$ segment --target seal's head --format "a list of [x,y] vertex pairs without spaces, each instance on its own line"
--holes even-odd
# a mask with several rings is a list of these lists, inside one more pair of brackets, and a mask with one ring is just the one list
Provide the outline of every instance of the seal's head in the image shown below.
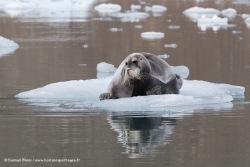
[[127,59],[124,63],[124,83],[127,83],[129,81],[136,80],[134,79],[140,80],[144,78],[148,73],[149,75],[150,67],[148,60],[142,54],[138,53],[134,53],[130,55],[129,55]]

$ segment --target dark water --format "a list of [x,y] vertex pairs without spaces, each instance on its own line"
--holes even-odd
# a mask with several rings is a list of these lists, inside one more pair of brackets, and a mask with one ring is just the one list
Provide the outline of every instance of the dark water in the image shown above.
[[[205,31],[200,30],[197,24],[181,13],[192,6],[211,7],[220,10],[231,8],[236,9],[238,14],[250,13],[249,1],[206,1],[198,2],[189,0],[185,1],[153,1],[148,0],[146,4],[150,6],[154,4],[165,5],[168,9],[156,18],[151,11],[148,18],[139,22],[121,22],[118,18],[111,21],[99,21],[95,18],[102,17],[92,9],[101,2],[93,1],[83,13],[74,13],[63,22],[64,18],[53,18],[53,14],[47,19],[11,16],[1,10],[0,17],[0,36],[13,40],[19,44],[19,48],[13,53],[0,56],[0,166],[121,166],[220,166],[245,167],[250,166],[250,77],[250,30],[239,14],[229,20],[230,25],[235,23],[235,27],[222,28],[216,31],[209,28]],[[20,102],[13,97],[18,93],[44,86],[52,83],[64,81],[96,78],[96,65],[103,61],[113,64],[117,67],[127,54],[142,51],[158,54],[166,54],[171,56],[166,60],[171,66],[184,65],[190,69],[189,80],[202,80],[217,83],[224,83],[246,87],[245,99],[234,101],[231,110],[216,109],[197,110],[190,114],[185,114],[179,118],[169,117],[164,113],[158,114],[131,112],[116,113],[111,111],[93,110],[68,111],[50,110],[45,107],[30,106]],[[140,34],[147,31],[164,32],[166,36],[162,39],[150,41],[142,39]],[[122,11],[130,9],[130,4],[139,4],[139,1],[109,0],[105,3],[116,3],[122,5]],[[51,162],[53,159],[71,159],[77,162]],[[165,48],[164,44],[177,43],[177,48]],[[110,28],[122,28],[123,31],[113,32],[109,31]],[[178,25],[181,29],[168,29],[169,25]],[[20,157],[22,162],[8,162],[15,159],[19,161]],[[135,25],[142,25],[141,29],[134,28]],[[35,162],[40,159],[49,162]],[[232,31],[240,32],[235,35]],[[88,48],[82,48],[84,44]],[[6,157],[7,162],[3,162]]]

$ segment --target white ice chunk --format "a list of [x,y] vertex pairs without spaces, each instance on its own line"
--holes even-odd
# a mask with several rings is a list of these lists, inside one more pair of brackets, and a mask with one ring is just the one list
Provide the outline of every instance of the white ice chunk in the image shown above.
[[189,69],[185,66],[171,66],[172,69],[174,73],[180,76],[182,77],[180,78],[186,79],[189,75]]
[[130,12],[128,13],[117,13],[112,15],[113,17],[122,18],[133,18],[144,19],[150,16],[148,15],[150,14],[143,12]]
[[235,30],[231,32],[234,34],[241,34],[243,32],[241,31],[235,31]]
[[174,25],[169,25],[168,28],[171,29],[180,29],[181,27],[182,26]]
[[213,28],[214,31],[216,31],[220,28],[223,27],[227,27],[228,23],[228,18],[221,18],[216,15],[215,15],[211,18],[206,17],[206,15],[202,15],[199,19],[198,17],[197,23],[198,27],[199,27],[204,31],[208,28],[210,27]]
[[240,16],[244,19],[248,18],[249,16],[250,18],[250,14],[243,14]]
[[244,96],[245,87],[243,87],[224,84],[218,84],[201,81],[193,81],[183,80],[183,86],[180,91],[180,95],[169,94],[171,95],[164,95],[142,96],[100,101],[99,96],[100,94],[105,92],[112,77],[109,77],[104,79],[97,79],[61,82],[50,84],[46,86],[17,94],[15,97],[31,105],[42,106],[65,106],[69,105],[73,108],[98,108],[116,111],[163,111],[170,110],[183,111],[193,109],[200,109],[208,107],[213,104],[224,103],[232,101],[235,96]]
[[249,28],[250,28],[250,17],[246,18],[248,19],[244,19],[246,20],[244,21]]
[[175,44],[171,43],[173,44],[165,44],[164,47],[169,48],[177,48],[177,46],[179,45]]
[[221,14],[227,17],[235,17],[237,13],[237,11],[236,10],[232,8],[230,8],[220,11],[223,13]]
[[117,4],[113,4],[109,3],[108,4],[104,3],[103,4],[99,4],[97,7],[96,5],[94,9],[99,12],[102,13],[108,13],[119,12],[121,10],[121,6]]
[[170,57],[171,56],[165,54],[163,55],[157,55],[159,58],[166,59]]
[[110,28],[109,30],[113,32],[123,31],[123,29],[121,28]]
[[140,29],[144,26],[141,25],[135,25],[134,28]]
[[250,4],[250,0],[233,0],[232,3],[235,4],[245,4],[249,5]]
[[141,9],[141,5],[135,5],[133,4],[130,6],[131,10],[140,10]]
[[196,20],[198,18],[202,15],[207,15],[208,17],[212,17],[214,15],[219,15],[222,13],[218,10],[213,8],[208,8],[198,7],[196,6],[185,10],[184,12],[183,10],[183,14],[184,14],[192,19]]
[[208,8],[198,7],[197,6],[190,8],[185,10],[185,11],[182,12],[185,14],[192,14],[196,13],[201,14],[206,14],[219,15],[221,12],[219,10],[212,8]]
[[97,65],[97,70],[98,72],[113,73],[118,69],[116,68],[115,68],[113,64],[105,63],[106,62],[102,62],[98,64]]
[[167,10],[168,9],[164,6],[160,5],[154,5],[151,7],[147,6],[143,9],[147,12],[152,10],[152,12],[163,12]]
[[0,48],[7,48],[12,47],[17,48],[20,46],[18,44],[11,40],[5,38],[1,36],[0,37]]
[[164,38],[165,34],[161,32],[143,32],[142,34],[141,32],[141,37],[144,39],[152,40],[156,39],[160,39]]

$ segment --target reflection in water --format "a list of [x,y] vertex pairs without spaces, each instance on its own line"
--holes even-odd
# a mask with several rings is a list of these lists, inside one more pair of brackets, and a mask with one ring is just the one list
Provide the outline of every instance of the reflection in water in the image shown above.
[[125,153],[129,154],[129,158],[137,158],[142,157],[148,154],[154,154],[157,152],[152,150],[153,148],[165,145],[169,143],[169,138],[173,131],[174,127],[176,124],[176,118],[162,117],[135,116],[129,116],[109,115],[107,119],[113,130],[119,133],[118,138],[118,142],[122,144],[126,149]]

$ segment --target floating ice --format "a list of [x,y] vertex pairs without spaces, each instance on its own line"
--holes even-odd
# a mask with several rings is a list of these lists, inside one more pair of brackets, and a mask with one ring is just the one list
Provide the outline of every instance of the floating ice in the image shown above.
[[137,25],[133,27],[139,29],[143,27],[142,25]]
[[128,13],[117,13],[112,15],[113,17],[122,18],[133,18],[144,19],[150,16],[148,15],[150,14],[143,12],[130,12]]
[[141,32],[141,37],[144,39],[152,40],[156,39],[160,39],[164,38],[165,34],[161,32],[143,32],[142,34]]
[[167,10],[168,9],[164,6],[158,5],[153,5],[152,7],[146,6],[145,9],[144,7],[145,11],[149,12],[147,11],[158,12],[163,12]]
[[88,46],[89,45],[85,44],[81,46],[84,48],[88,48]]
[[235,9],[229,8],[221,11],[222,13],[222,15],[229,17],[235,17],[237,13],[237,11]]
[[11,40],[5,38],[1,36],[0,37],[0,48],[14,47],[18,48],[20,46],[18,44]]
[[1,36],[0,37],[0,57],[4,55],[10,54],[14,52],[15,50],[19,48],[19,45],[13,41],[5,38]]
[[249,16],[250,18],[250,14],[243,14],[240,16],[244,19],[248,18]]
[[157,55],[159,58],[166,59],[170,57],[171,56],[165,54],[163,55]]
[[99,4],[97,7],[96,5],[94,9],[99,12],[102,13],[110,13],[119,12],[121,10],[121,6],[117,4],[113,4],[109,3],[110,4],[102,3],[104,4]]
[[208,8],[198,7],[196,6],[185,10],[184,12],[183,10],[183,14],[184,14],[193,19],[196,19],[202,15],[212,16],[215,15],[220,15],[221,13],[220,11],[213,8]]
[[232,31],[233,34],[241,34],[243,32],[241,31]]
[[180,29],[181,27],[182,26],[175,25],[171,25],[167,27],[170,29]]
[[244,22],[248,25],[246,26],[250,27],[250,17],[246,19],[245,20]]
[[164,47],[169,48],[177,48],[177,44],[165,44]]
[[100,18],[92,18],[92,20],[99,21],[113,21],[113,19],[109,17],[102,17]]
[[121,28],[110,28],[109,30],[113,32],[123,31],[123,29]]
[[178,76],[182,76],[180,77],[184,79],[188,78],[189,74],[189,69],[185,66],[171,66],[171,68],[175,74],[180,75]]
[[135,5],[133,4],[130,6],[131,10],[137,10],[141,9],[141,5]]
[[206,15],[202,15],[199,19],[198,17],[197,23],[199,28],[200,26],[201,30],[205,31],[207,28],[212,27],[214,31],[216,31],[220,28],[223,27],[227,27],[228,23],[228,18],[221,18],[216,15],[215,15],[211,18],[206,17]]
[[224,84],[218,84],[201,81],[193,81],[183,80],[183,86],[180,91],[180,95],[169,94],[171,95],[162,95],[142,96],[100,101],[99,96],[100,94],[105,92],[112,77],[109,77],[104,79],[97,79],[73,81],[69,81],[50,84],[46,86],[25,92],[19,93],[15,97],[31,105],[44,106],[64,107],[73,109],[94,108],[98,108],[116,111],[164,111],[169,110],[180,111],[184,111],[192,109],[203,109],[207,107],[213,106],[213,104],[224,103],[232,101],[235,96],[244,96],[245,87],[235,86]]
[[[90,8],[90,4],[97,0],[87,0],[83,2],[82,0],[76,0],[72,1],[68,0],[45,0],[41,1],[33,0],[7,0],[3,3],[1,3],[4,0],[1,0],[0,10],[1,11],[3,11],[12,17],[21,16],[22,21],[24,19],[29,18],[28,21],[43,21],[41,22],[48,21],[56,21],[60,22],[64,21],[72,21],[73,18],[78,18],[75,20],[78,20],[82,21],[86,19],[82,19],[88,15],[87,9],[88,11]],[[29,19],[32,18],[32,20]]]
[[103,62],[99,63],[97,66],[97,70],[98,72],[113,73],[118,69],[116,68],[115,68],[113,64],[110,64]]
[[245,4],[249,5],[250,4],[250,0],[233,0],[232,3],[235,4]]

